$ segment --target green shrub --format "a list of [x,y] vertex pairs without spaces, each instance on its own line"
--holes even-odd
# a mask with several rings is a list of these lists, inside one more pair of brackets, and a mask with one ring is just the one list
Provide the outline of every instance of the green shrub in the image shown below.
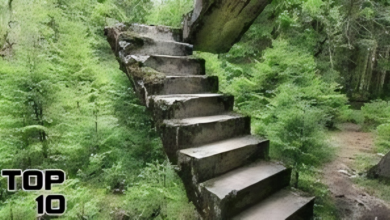
[[375,100],[377,101],[372,101],[371,103],[367,103],[362,107],[362,111],[364,115],[365,119],[365,123],[369,125],[377,126],[381,124],[389,122],[390,118],[390,102],[379,100]]
[[390,123],[386,123],[388,124],[383,124],[378,126],[377,129],[376,145],[378,148],[378,152],[385,154],[389,153],[390,149]]
[[337,120],[338,121],[342,123],[345,122],[349,122],[362,125],[364,124],[365,118],[363,112],[360,110],[350,109],[349,106],[345,106],[340,110],[340,114],[338,115]]
[[181,27],[182,20],[183,16],[192,10],[194,4],[192,0],[158,0],[154,1],[154,5],[151,10],[149,15],[147,18],[147,23],[155,25],[162,25],[174,27]]
[[199,53],[197,55],[208,59],[207,67],[210,74],[220,76],[221,90],[235,95],[235,107],[241,112],[252,116],[252,128],[255,133],[269,138],[271,142],[271,156],[278,159],[282,159],[289,164],[295,166],[303,166],[301,164],[318,165],[330,155],[324,139],[326,127],[331,127],[339,114],[340,108],[347,103],[346,96],[336,93],[337,83],[326,83],[321,77],[316,74],[316,63],[312,55],[304,49],[292,45],[287,41],[281,39],[273,41],[273,47],[265,50],[261,60],[253,63],[240,65],[231,63],[223,59],[219,60],[209,54]]
[[126,196],[126,200],[127,210],[129,210],[130,215],[138,218],[139,219],[149,219],[153,218],[162,219],[195,219],[194,215],[195,211],[193,206],[188,201],[186,195],[182,193],[184,189],[181,181],[177,176],[172,165],[166,161],[162,163],[156,162],[147,164],[147,166],[138,177],[136,182],[127,189]]
[[[147,163],[165,159],[161,141],[150,120],[150,115],[138,100],[126,75],[121,71],[108,43],[103,34],[104,26],[120,21],[133,22],[146,22],[146,17],[153,8],[150,0],[94,0],[88,1],[38,0],[23,2],[13,1],[13,22],[9,22],[8,4],[2,0],[0,4],[0,51],[4,42],[3,36],[7,31],[14,42],[12,56],[0,57],[0,169],[64,169],[69,179],[63,187],[57,187],[57,192],[66,194],[68,201],[68,212],[62,219],[110,219],[124,210],[125,196],[114,195],[115,189],[126,190],[129,185],[142,181],[137,175],[143,171]],[[35,194],[13,193],[6,192],[6,180],[0,178],[0,218],[13,215],[13,219],[35,219]],[[173,216],[188,215],[186,209],[194,209],[185,198],[185,191],[181,185],[178,187],[166,188],[174,193],[174,202],[168,206],[176,206],[180,208],[166,208],[165,212]],[[158,205],[167,205],[164,200],[148,201],[149,197],[145,197],[132,204],[132,209],[140,209],[142,204],[152,203]],[[143,181],[143,188],[154,194],[154,182]],[[179,178],[174,176],[167,180],[180,184]],[[171,19],[172,15],[161,13],[161,19]],[[188,1],[173,13],[184,11]],[[171,1],[169,8],[176,3]],[[11,202],[15,208],[10,209]],[[172,169],[166,172],[174,173]],[[176,22],[180,17],[171,22]]]

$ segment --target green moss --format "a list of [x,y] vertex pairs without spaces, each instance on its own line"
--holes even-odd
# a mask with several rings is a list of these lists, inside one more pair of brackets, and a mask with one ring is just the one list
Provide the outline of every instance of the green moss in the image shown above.
[[132,65],[127,67],[128,74],[137,79],[141,79],[145,82],[143,83],[160,83],[165,79],[165,75],[149,67],[139,67],[136,65]]

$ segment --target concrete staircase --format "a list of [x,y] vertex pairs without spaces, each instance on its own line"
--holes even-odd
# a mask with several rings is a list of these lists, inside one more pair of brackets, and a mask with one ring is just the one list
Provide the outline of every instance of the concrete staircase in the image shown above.
[[191,57],[192,53],[192,45],[179,42],[181,38],[180,30],[167,27],[120,24],[114,27],[106,28],[105,32],[111,45],[117,56],[122,69],[133,83],[136,93],[153,114],[154,120],[161,135],[165,151],[172,163],[179,165],[180,169],[179,174],[183,181],[187,191],[188,198],[194,203],[203,219],[211,220],[230,219],[276,220],[283,219],[311,219],[313,215],[314,198],[302,196],[300,193],[289,188],[291,170],[276,162],[268,161],[268,153],[269,141],[250,134],[250,118],[233,112],[234,96],[218,94],[218,77],[205,75],[205,60]]

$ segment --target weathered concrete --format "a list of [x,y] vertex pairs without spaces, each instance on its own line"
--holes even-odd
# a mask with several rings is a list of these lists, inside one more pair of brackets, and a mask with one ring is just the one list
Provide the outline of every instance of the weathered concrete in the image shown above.
[[189,148],[209,143],[243,135],[250,134],[250,118],[235,114],[225,115],[221,115],[202,117],[180,119],[164,120],[162,127],[161,126],[162,139],[166,152],[171,161],[176,163],[178,150]]
[[192,182],[199,183],[211,179],[237,168],[251,163],[259,159],[266,159],[267,155],[268,155],[269,141],[250,135],[234,138],[233,138],[188,149],[180,150],[179,157],[179,164],[184,172],[192,172]]
[[242,36],[249,28],[254,21],[271,1],[272,0],[195,0],[195,5],[194,10],[185,17],[184,22],[183,37],[184,41],[194,45],[194,50],[217,53],[223,53],[228,52],[233,45],[240,40]]
[[148,91],[149,95],[153,96],[154,95],[161,95],[184,94],[195,94],[214,93],[218,92],[218,77],[214,76],[166,76],[164,80],[158,83],[145,83],[145,86]]
[[[283,215],[268,216],[275,206],[282,210],[285,204],[275,198],[286,199],[288,208],[283,214],[290,215],[289,219],[308,219],[312,218],[313,203],[311,198],[296,197],[299,204],[291,200],[289,194],[274,194],[288,185],[291,170],[279,164],[267,161],[269,141],[250,135],[250,118],[233,112],[234,96],[217,94],[218,88],[218,77],[205,76],[205,60],[184,56],[192,53],[191,45],[176,42],[180,31],[164,27],[137,25],[125,25],[121,24],[111,28],[106,28],[106,34],[113,50],[117,56],[122,70],[126,73],[142,103],[152,112],[155,125],[161,136],[164,148],[171,162],[180,166],[178,172],[184,183],[188,197],[194,204],[204,220],[222,220],[229,219],[255,204],[255,216],[266,216],[273,220],[285,219]],[[245,217],[253,215],[244,213],[239,215]],[[274,200],[278,201],[276,205],[272,205]],[[261,203],[264,199],[271,202]]]
[[118,45],[119,43],[120,56],[125,57],[131,55],[137,55],[146,56],[150,54],[155,54],[173,56],[183,56],[192,55],[192,45],[177,42],[169,41],[163,41],[157,40],[150,38],[141,36],[137,36],[137,35],[133,33],[126,32],[120,35]]
[[169,27],[161,26],[150,26],[138,24],[129,24],[119,23],[114,26],[105,28],[104,32],[107,37],[108,42],[110,43],[111,47],[117,56],[120,50],[119,46],[119,42],[124,39],[122,35],[130,35],[135,37],[138,36],[142,36],[146,38],[153,39],[158,41],[175,42],[181,42],[182,36],[182,30]]
[[310,197],[306,197],[299,195],[299,192],[295,192],[290,190],[285,189],[276,193],[270,197],[254,206],[246,210],[233,218],[233,220],[258,220],[263,219],[268,220],[277,219],[296,220],[307,219],[307,216],[313,216],[313,212],[314,198]]
[[290,180],[291,170],[284,167],[284,166],[265,161],[261,161],[248,166],[236,169],[228,173],[207,181],[201,184],[202,197],[200,198],[203,202],[203,207],[210,207],[208,216],[213,216],[209,219],[226,219],[237,214],[252,205],[262,200],[283,188],[289,185]]
[[130,24],[126,26],[124,26],[124,30],[135,33],[139,34],[138,35],[162,41],[171,41],[182,42],[182,29],[178,29],[170,27],[164,26],[152,26],[140,24]]
[[205,75],[205,59],[186,57],[170,56],[152,55],[145,60],[144,65],[153,68],[157,71],[165,74],[168,76],[177,76],[198,75]]
[[151,68],[155,71],[166,76],[184,76],[205,75],[205,61],[202,59],[194,58],[190,57],[176,56],[149,55],[124,55],[127,53],[120,51],[118,55],[123,65],[128,66],[147,67]]
[[176,94],[174,95],[170,95],[150,96],[150,106],[153,110],[154,118],[157,119],[178,119],[198,117],[204,116],[215,115],[226,113],[233,110],[234,97],[230,95],[212,94],[190,94],[180,95]]

